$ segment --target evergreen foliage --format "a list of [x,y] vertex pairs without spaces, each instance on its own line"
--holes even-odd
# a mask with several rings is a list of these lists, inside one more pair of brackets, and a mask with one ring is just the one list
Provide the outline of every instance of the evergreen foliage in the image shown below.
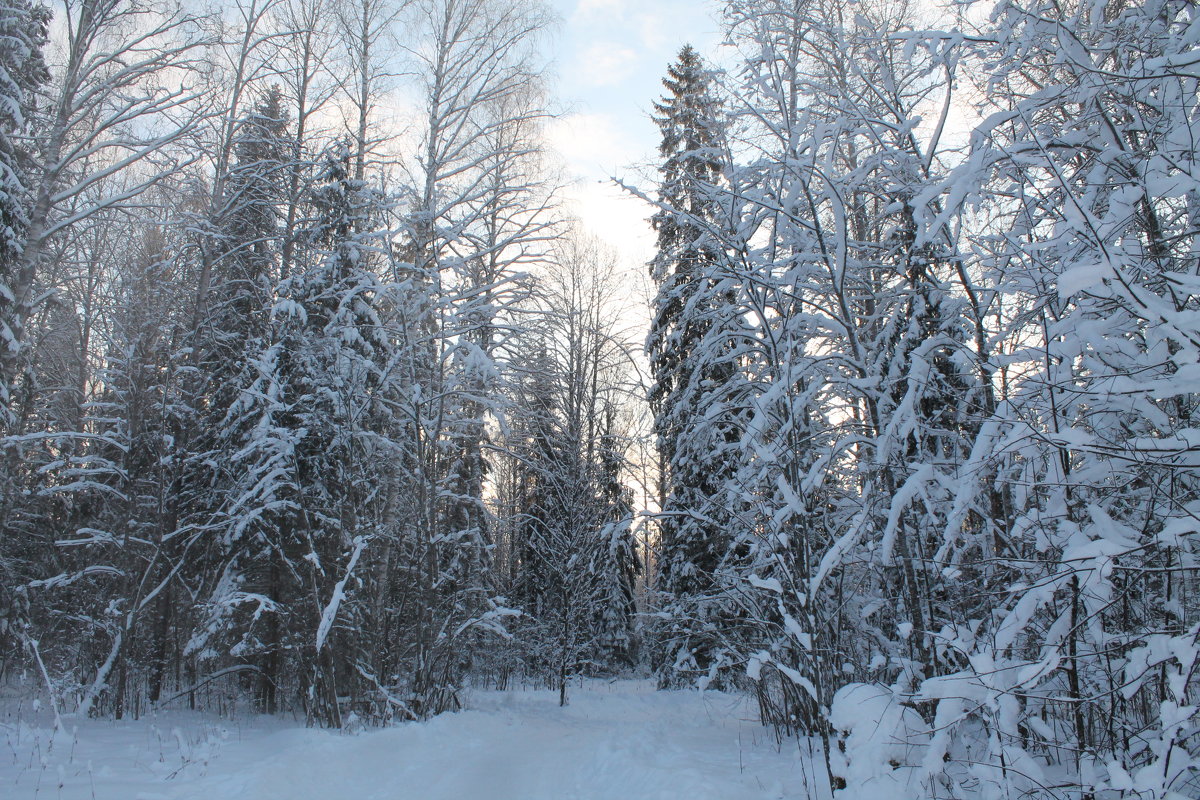
[[[882,0],[724,0],[727,71],[713,70],[688,46],[670,67],[655,114],[662,158],[655,187],[637,194],[655,206],[647,380],[642,383],[628,275],[563,216],[543,156],[542,9],[519,0],[423,0],[331,6],[323,0],[234,0],[202,19],[179,7],[110,0],[65,0],[60,21],[24,0],[0,7],[0,678],[27,692],[31,675],[55,713],[123,717],[178,703],[221,713],[246,706],[330,727],[422,719],[460,707],[468,685],[550,684],[565,704],[573,677],[653,673],[661,688],[695,685],[754,694],[764,722],[822,749],[835,798],[1161,800],[1191,796],[1200,780],[1197,363],[1200,358],[1197,7],[1179,0],[1011,0],[952,16]],[[385,98],[406,98],[404,136],[382,114]]]
[[669,608],[670,623],[660,634],[656,655],[662,681],[669,684],[683,672],[698,673],[719,684],[729,656],[722,649],[720,629],[734,612],[724,597],[723,565],[731,549],[731,518],[725,488],[737,465],[732,453],[741,435],[739,416],[721,402],[737,371],[737,355],[727,337],[737,324],[732,315],[733,299],[718,237],[723,211],[716,198],[725,172],[721,109],[711,86],[712,75],[693,48],[685,46],[663,82],[670,94],[655,106],[662,135],[659,197],[660,207],[653,219],[659,247],[650,272],[658,287],[647,344],[653,378],[650,399],[664,474],[658,523],[661,541],[655,582]]

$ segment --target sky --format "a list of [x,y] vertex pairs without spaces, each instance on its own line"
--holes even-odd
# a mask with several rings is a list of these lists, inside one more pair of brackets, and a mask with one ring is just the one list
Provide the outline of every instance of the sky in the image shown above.
[[625,267],[641,269],[652,253],[653,236],[646,219],[652,211],[611,183],[614,176],[645,186],[646,166],[654,163],[660,134],[651,117],[652,105],[664,92],[661,80],[683,45],[690,42],[702,53],[712,53],[720,37],[715,3],[708,0],[549,0],[559,20],[550,42],[552,93],[564,113],[547,128],[550,144],[562,157],[570,182],[564,193],[570,207],[586,229],[613,248]]

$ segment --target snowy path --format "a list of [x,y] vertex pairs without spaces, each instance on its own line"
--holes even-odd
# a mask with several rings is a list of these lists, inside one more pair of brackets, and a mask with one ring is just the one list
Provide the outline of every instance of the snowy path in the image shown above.
[[288,728],[268,719],[235,724],[180,714],[132,723],[83,723],[49,747],[43,731],[9,725],[0,772],[0,797],[117,800],[530,800],[760,800],[809,797],[806,764],[792,741],[777,749],[770,733],[754,722],[752,710],[741,700],[715,693],[654,692],[642,682],[617,682],[575,687],[569,707],[560,710],[552,692],[476,693],[469,710],[430,721],[352,736],[300,728]]

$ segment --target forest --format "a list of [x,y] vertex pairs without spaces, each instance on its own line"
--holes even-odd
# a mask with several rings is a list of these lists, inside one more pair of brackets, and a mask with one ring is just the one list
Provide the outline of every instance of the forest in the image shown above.
[[55,717],[134,719],[166,704],[221,714],[247,709],[330,729],[418,722],[462,708],[469,688],[549,687],[567,705],[573,679],[641,675],[665,692],[697,689],[748,696],[770,734],[812,754],[834,799],[1200,798],[1200,14],[1187,0],[726,0],[695,11],[717,14],[724,42],[710,54],[686,45],[669,66],[650,115],[662,140],[657,163],[622,188],[645,203],[656,243],[644,313],[610,252],[570,217],[544,129],[558,113],[543,45],[556,31],[550,9],[519,0],[0,0],[0,684],[37,695]]

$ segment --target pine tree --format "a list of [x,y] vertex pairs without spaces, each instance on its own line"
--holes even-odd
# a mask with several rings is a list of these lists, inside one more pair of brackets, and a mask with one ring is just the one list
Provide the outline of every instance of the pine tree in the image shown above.
[[713,77],[693,48],[685,46],[663,82],[670,94],[656,106],[662,137],[658,211],[652,221],[658,237],[658,252],[650,267],[658,289],[647,347],[654,381],[650,397],[661,460],[664,466],[657,587],[663,593],[670,620],[656,654],[662,682],[674,683],[683,675],[715,677],[722,662],[722,648],[710,617],[719,613],[720,571],[731,542],[724,492],[735,468],[731,448],[740,436],[737,419],[709,412],[718,391],[732,380],[736,367],[721,331],[728,323],[732,297],[722,272],[719,230],[722,213],[715,194],[723,176],[721,109],[711,87]]

